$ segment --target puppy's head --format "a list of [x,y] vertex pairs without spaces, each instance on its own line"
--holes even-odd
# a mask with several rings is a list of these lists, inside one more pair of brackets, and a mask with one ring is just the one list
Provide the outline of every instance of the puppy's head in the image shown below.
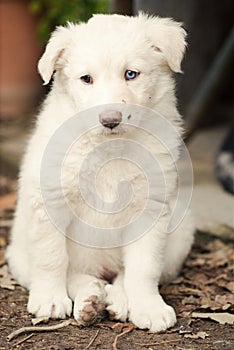
[[45,52],[39,62],[38,68],[45,85],[49,82],[55,70],[55,82],[76,105],[78,110],[101,104],[126,102],[155,108],[163,102],[170,104],[175,104],[172,72],[181,72],[181,63],[185,49],[185,32],[181,24],[169,19],[164,19],[157,17],[150,17],[142,13],[135,17],[115,15],[96,15],[91,18],[88,23],[74,24],[68,23],[67,27],[58,27],[53,33],[46,48]]

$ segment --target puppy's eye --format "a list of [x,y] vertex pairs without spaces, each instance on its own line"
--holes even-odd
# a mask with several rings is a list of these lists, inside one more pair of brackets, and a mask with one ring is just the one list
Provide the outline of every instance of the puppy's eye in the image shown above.
[[135,79],[138,75],[139,77],[140,72],[135,71],[131,70],[126,70],[124,77],[125,75],[125,79],[126,81]]
[[81,81],[82,81],[87,84],[93,84],[93,78],[89,75],[85,75],[80,77]]

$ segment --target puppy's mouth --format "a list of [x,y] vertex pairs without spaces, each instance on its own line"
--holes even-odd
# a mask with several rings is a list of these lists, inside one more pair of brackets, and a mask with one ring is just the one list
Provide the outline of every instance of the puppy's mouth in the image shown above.
[[110,129],[112,128],[103,127],[102,130],[102,134],[106,136],[111,135],[123,134],[124,133],[124,129],[122,124],[120,124],[114,128]]
[[101,112],[99,116],[99,120],[100,122],[103,126],[103,132],[105,135],[116,134],[120,134],[123,129],[120,124],[121,124],[122,120],[122,114],[120,111],[116,110],[106,110],[102,112]]

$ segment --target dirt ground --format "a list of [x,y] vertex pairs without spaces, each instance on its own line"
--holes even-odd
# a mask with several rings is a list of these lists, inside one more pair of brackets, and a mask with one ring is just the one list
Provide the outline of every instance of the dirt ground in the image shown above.
[[[218,237],[214,235],[198,232],[192,251],[186,261],[179,277],[171,283],[161,287],[161,292],[165,300],[176,309],[178,323],[172,328],[164,332],[153,334],[145,330],[136,329],[133,324],[124,324],[110,321],[107,317],[100,323],[88,328],[82,328],[78,326],[71,319],[66,326],[62,321],[53,321],[37,324],[33,330],[27,329],[10,341],[6,338],[12,332],[24,327],[32,326],[32,316],[28,314],[26,309],[28,294],[26,290],[18,285],[12,280],[6,265],[4,254],[9,237],[15,201],[15,184],[0,180],[0,184],[5,183],[5,187],[1,185],[0,210],[0,315],[0,349],[36,349],[67,350],[72,349],[83,350],[88,349],[113,350],[188,349],[214,349],[218,350],[223,349],[229,350],[234,349],[234,330],[233,325],[234,313],[234,283],[233,278],[234,256],[233,250],[234,236],[226,236]],[[65,326],[59,329],[43,331],[39,328],[61,324]],[[209,318],[216,318],[216,321]]]

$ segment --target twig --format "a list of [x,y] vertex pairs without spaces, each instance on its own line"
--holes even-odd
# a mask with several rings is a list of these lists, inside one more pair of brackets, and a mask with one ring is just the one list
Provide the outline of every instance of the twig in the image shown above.
[[98,329],[98,330],[87,346],[84,348],[85,350],[90,348],[90,347],[93,343],[97,337],[100,331],[100,329]]
[[21,344],[30,338],[35,334],[33,333],[24,338],[19,341],[13,345],[13,347],[17,347],[16,346]]
[[161,342],[145,343],[140,343],[136,342],[135,344],[137,345],[144,346],[149,346],[160,345],[164,344],[178,342],[182,340],[180,339],[175,339],[173,340],[166,340]]
[[14,338],[18,336],[23,333],[30,332],[36,332],[47,331],[51,331],[66,327],[67,326],[71,324],[74,324],[74,322],[72,319],[68,319],[61,323],[50,326],[44,326],[40,327],[34,326],[23,327],[11,333],[7,336],[7,340],[10,341]]
[[112,329],[112,326],[104,323],[97,323],[96,326],[99,326],[101,328],[105,328]]
[[112,346],[113,350],[118,350],[117,345],[118,339],[124,335],[132,331],[135,327],[136,326],[129,328],[121,333],[117,335],[116,336],[115,338]]

